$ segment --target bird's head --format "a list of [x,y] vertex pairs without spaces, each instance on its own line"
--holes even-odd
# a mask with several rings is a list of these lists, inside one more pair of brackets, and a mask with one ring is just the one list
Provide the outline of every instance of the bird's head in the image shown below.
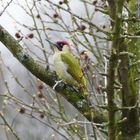
[[70,50],[70,44],[66,41],[57,41],[56,44],[56,46],[59,51],[63,51],[64,46],[68,47]]

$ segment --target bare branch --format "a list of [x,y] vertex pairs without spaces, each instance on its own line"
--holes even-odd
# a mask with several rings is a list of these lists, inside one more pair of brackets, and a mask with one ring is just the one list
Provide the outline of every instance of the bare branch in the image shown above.
[[4,8],[0,13],[0,16],[2,16],[2,15],[8,7],[9,7],[13,0],[10,0]]

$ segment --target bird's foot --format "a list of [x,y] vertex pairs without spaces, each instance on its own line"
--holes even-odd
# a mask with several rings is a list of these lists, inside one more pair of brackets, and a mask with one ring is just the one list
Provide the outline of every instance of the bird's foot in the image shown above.
[[54,91],[56,87],[56,86],[64,80],[60,80],[58,81],[54,81],[56,82],[54,86],[53,87]]

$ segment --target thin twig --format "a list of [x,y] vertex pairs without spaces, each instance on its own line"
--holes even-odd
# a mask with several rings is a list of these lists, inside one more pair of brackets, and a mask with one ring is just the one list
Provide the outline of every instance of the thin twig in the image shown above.
[[2,16],[2,15],[8,7],[9,7],[13,0],[10,0],[4,8],[0,13],[0,16]]

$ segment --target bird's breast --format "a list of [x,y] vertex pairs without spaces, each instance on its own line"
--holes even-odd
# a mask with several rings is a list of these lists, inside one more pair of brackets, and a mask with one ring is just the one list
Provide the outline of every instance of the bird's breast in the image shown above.
[[64,81],[70,84],[73,82],[75,82],[74,78],[69,74],[67,70],[68,68],[68,64],[64,63],[61,58],[61,54],[57,53],[59,54],[54,54],[54,63],[56,72],[59,77]]

